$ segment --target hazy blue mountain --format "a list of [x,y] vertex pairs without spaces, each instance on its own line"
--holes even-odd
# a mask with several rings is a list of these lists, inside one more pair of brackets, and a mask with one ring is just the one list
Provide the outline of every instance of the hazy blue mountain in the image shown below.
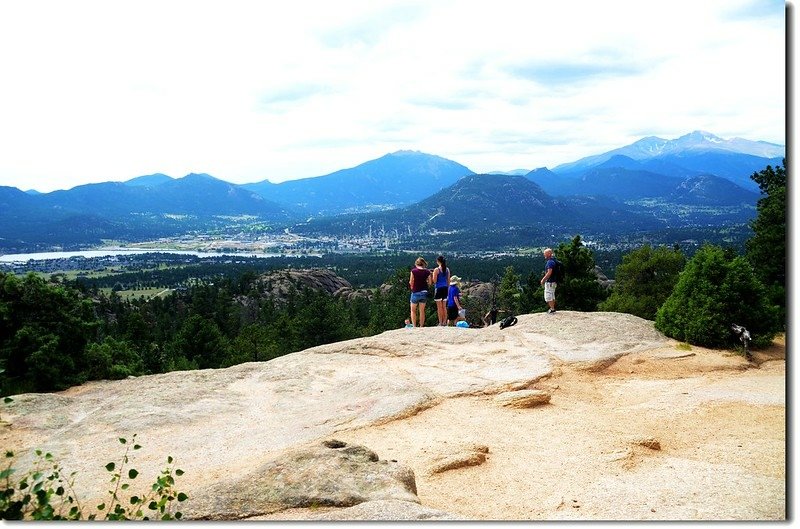
[[605,195],[571,195],[558,198],[569,216],[565,223],[573,233],[580,233],[587,234],[593,237],[602,236],[609,236],[613,238],[619,235],[659,229],[664,226],[664,221],[655,216],[650,212],[642,210]]
[[75,245],[98,244],[104,239],[120,239],[137,240],[177,235],[191,231],[207,230],[231,217],[248,216],[270,222],[286,222],[296,217],[286,207],[266,200],[258,194],[204,174],[190,174],[183,178],[171,180],[154,187],[116,182],[82,185],[71,189],[36,195],[31,195],[14,188],[0,187],[0,248],[18,251],[50,245]]
[[659,224],[632,211],[622,202],[606,197],[583,197],[579,200],[572,197],[553,197],[540,186],[526,177],[509,175],[472,175],[406,210],[409,216],[415,211],[426,212],[430,218],[422,225],[440,229],[463,229],[472,230],[487,228],[494,230],[511,226],[537,226],[545,230],[552,228],[566,232],[591,230],[596,232],[598,223],[610,229],[628,228],[633,225],[653,227]]
[[[143,187],[128,186],[120,182],[105,182],[77,186],[68,190],[59,190],[43,194],[36,197],[38,203],[47,207],[54,211],[79,214],[87,214],[114,217],[126,215],[134,212],[155,211],[157,207],[142,207],[147,203],[148,189]],[[160,201],[160,196],[154,198]]]
[[714,206],[733,206],[745,204],[754,206],[760,197],[759,193],[747,190],[725,178],[714,175],[701,175],[686,179],[673,191],[670,197],[675,203]]
[[311,220],[295,227],[299,232],[383,236],[419,241],[423,244],[435,241],[443,247],[459,247],[475,249],[489,245],[494,248],[516,245],[536,244],[590,230],[595,233],[610,233],[621,230],[659,228],[664,226],[653,215],[636,213],[623,204],[606,197],[591,197],[556,199],[549,195],[537,184],[523,176],[479,174],[466,176],[451,186],[412,206],[379,213],[346,215]]
[[667,140],[653,136],[644,138],[633,143],[604,153],[583,158],[576,161],[556,166],[553,171],[559,173],[566,173],[584,170],[598,165],[617,155],[622,155],[635,160],[643,160],[655,158],[661,158],[672,155],[685,155],[712,152],[723,152],[737,154],[742,154],[769,159],[776,158],[780,159],[785,156],[785,146],[759,141],[753,141],[737,138],[725,140],[705,131],[695,131],[673,140]]
[[424,232],[430,230],[448,230],[478,226],[493,226],[537,221],[536,213],[543,213],[556,203],[539,186],[523,177],[506,175],[473,175],[463,177],[452,185],[413,205],[388,211],[345,215],[309,221],[308,226],[350,226],[357,230],[372,227],[390,229],[402,228],[405,232]]
[[546,167],[542,167],[533,170],[526,174],[525,178],[535,183],[548,193],[556,195],[560,193],[554,193],[553,190],[558,188],[558,183],[555,183],[554,180],[559,182],[565,178],[563,175],[557,175],[547,168]]
[[509,175],[469,175],[458,182],[405,210],[405,215],[413,215],[415,210],[423,214],[417,218],[428,218],[420,223],[420,228],[453,229],[480,225],[489,226],[537,223],[547,219],[547,212],[555,209],[557,203],[540,186],[521,176]]
[[0,186],[0,219],[3,215],[14,214],[24,214],[32,207],[34,207],[36,200],[35,196],[20,190],[18,188],[6,186]]
[[762,169],[768,165],[778,165],[785,156],[785,146],[759,141],[753,141],[737,138],[726,140],[707,132],[695,131],[673,140],[667,140],[656,137],[646,137],[630,145],[557,166],[551,171],[564,177],[576,177],[592,169],[599,167],[618,167],[628,169],[636,168],[635,162],[641,162],[640,169],[673,177],[686,177],[704,174],[714,174],[728,179],[747,189],[756,190],[757,186],[750,178],[751,174]]
[[265,200],[262,196],[205,174],[190,174],[182,178],[168,180],[155,187],[118,182],[81,185],[68,190],[59,190],[36,197],[39,201],[52,209],[82,214],[100,215],[109,218],[145,213],[157,215],[187,215],[199,217],[226,215],[252,215],[274,220],[285,220],[292,217],[286,207]]
[[549,169],[542,167],[523,174],[476,174],[461,164],[433,155],[403,150],[328,175],[274,184],[266,181],[238,186],[202,173],[175,179],[160,173],[138,177],[127,181],[85,185],[49,193],[27,193],[15,188],[0,187],[0,248],[27,248],[51,245],[92,244],[103,238],[137,240],[213,229],[247,216],[276,224],[311,219],[296,226],[298,231],[350,235],[382,232],[400,234],[414,241],[480,249],[484,245],[522,245],[580,233],[622,234],[663,228],[691,230],[693,226],[727,226],[752,220],[759,192],[749,176],[769,165],[780,165],[786,147],[740,139],[724,140],[700,130],[672,141],[649,136],[628,146]]
[[474,173],[465,166],[438,156],[412,151],[399,151],[348,169],[344,169],[322,176],[289,181],[276,184],[266,181],[240,186],[260,194],[267,199],[301,209],[311,215],[330,215],[354,211],[379,210],[415,203],[452,184],[464,176]]
[[531,172],[527,169],[516,169],[509,171],[491,171],[486,174],[492,175],[506,175],[523,176]]
[[294,216],[289,208],[266,199],[259,194],[205,174],[196,174],[192,173],[182,178],[163,183],[152,191],[166,201],[165,212],[203,216],[224,215],[253,215],[272,220],[285,220]]
[[636,170],[642,169],[643,164],[640,162],[628,156],[618,154],[595,166],[595,168],[616,168]]
[[160,173],[156,173],[154,174],[141,176],[130,179],[124,182],[126,185],[135,186],[154,187],[173,180],[173,178],[167,175]]
[[654,158],[638,161],[641,169],[653,173],[662,174],[680,178],[688,178],[693,176],[697,176],[701,173],[695,170],[683,167],[664,158]]
[[[546,192],[554,196],[575,195],[604,195],[621,201],[649,197],[661,197],[670,195],[684,179],[637,169],[628,169],[620,167],[605,167],[601,165],[596,168],[571,176],[559,175],[546,169],[538,169],[525,176],[540,185]],[[632,163],[624,162],[628,165],[634,166],[639,162],[623,157],[617,157],[621,163],[623,158]]]
[[764,169],[767,165],[776,166],[782,164],[783,158],[764,158],[748,154],[741,154],[725,152],[703,152],[694,154],[682,153],[671,154],[664,156],[661,160],[675,165],[679,165],[698,174],[713,174],[727,179],[746,189],[753,191],[758,191],[758,185],[751,179],[751,175]]

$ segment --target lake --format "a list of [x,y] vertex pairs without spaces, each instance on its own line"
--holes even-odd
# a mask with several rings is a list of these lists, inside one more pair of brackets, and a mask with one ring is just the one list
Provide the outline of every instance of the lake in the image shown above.
[[25,263],[31,260],[46,260],[65,259],[73,257],[83,257],[87,258],[102,257],[118,255],[133,255],[151,253],[163,253],[185,255],[191,255],[199,257],[238,256],[239,257],[282,257],[281,254],[243,252],[204,252],[185,250],[147,249],[102,249],[100,250],[70,251],[12,254],[0,255],[0,262],[5,263]]

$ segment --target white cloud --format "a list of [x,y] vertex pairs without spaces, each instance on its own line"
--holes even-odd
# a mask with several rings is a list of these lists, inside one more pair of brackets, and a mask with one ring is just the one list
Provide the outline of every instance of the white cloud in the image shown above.
[[39,1],[0,3],[0,63],[5,81],[0,84],[0,185],[48,190],[104,180],[122,180],[158,171],[177,176],[202,171],[238,183],[322,175],[405,148],[447,157],[478,171],[553,166],[624,145],[648,134],[671,138],[699,128],[723,136],[785,143],[785,38],[783,3],[720,0],[653,3],[628,0],[553,2],[532,2],[523,0],[404,2],[341,0],[337,2],[185,1]]

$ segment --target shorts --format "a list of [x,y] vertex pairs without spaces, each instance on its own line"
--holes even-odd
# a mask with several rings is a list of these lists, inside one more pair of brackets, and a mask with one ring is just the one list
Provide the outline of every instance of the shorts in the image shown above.
[[446,286],[442,287],[437,287],[435,293],[434,297],[434,301],[443,301],[447,299],[448,295],[448,288],[449,287]]
[[421,291],[419,292],[412,292],[410,299],[410,303],[415,305],[421,303],[425,304],[427,300],[428,291]]
[[544,299],[546,302],[555,301],[555,292],[557,284],[554,282],[544,282]]
[[454,305],[447,307],[447,316],[448,320],[453,320],[453,321],[457,319],[459,315],[459,311],[458,306]]

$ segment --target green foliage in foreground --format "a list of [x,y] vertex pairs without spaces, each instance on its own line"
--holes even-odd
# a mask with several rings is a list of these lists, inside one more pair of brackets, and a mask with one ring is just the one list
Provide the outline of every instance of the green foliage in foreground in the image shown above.
[[111,476],[108,500],[96,506],[94,512],[87,512],[87,508],[82,505],[74,489],[75,472],[65,476],[63,467],[53,459],[52,454],[37,450],[34,468],[19,477],[14,476],[17,471],[12,466],[15,457],[13,452],[7,451],[4,455],[8,462],[5,468],[0,471],[0,520],[140,520],[180,520],[183,514],[176,510],[176,504],[187,500],[188,496],[175,488],[175,476],[182,476],[183,470],[173,467],[174,459],[170,456],[167,460],[167,466],[148,489],[140,494],[130,495],[131,482],[140,474],[135,468],[128,468],[130,450],[138,450],[142,447],[135,443],[136,435],[130,441],[119,437],[119,442],[127,447],[119,463],[111,462],[104,466]]
[[730,328],[732,323],[744,326],[750,331],[754,346],[767,346],[781,329],[777,308],[767,300],[764,287],[758,280],[750,263],[743,256],[735,256],[719,247],[708,245],[700,249],[687,264],[682,272],[672,293],[658,311],[655,320],[655,327],[666,335],[691,344],[709,347],[724,347],[732,345],[732,337]]

